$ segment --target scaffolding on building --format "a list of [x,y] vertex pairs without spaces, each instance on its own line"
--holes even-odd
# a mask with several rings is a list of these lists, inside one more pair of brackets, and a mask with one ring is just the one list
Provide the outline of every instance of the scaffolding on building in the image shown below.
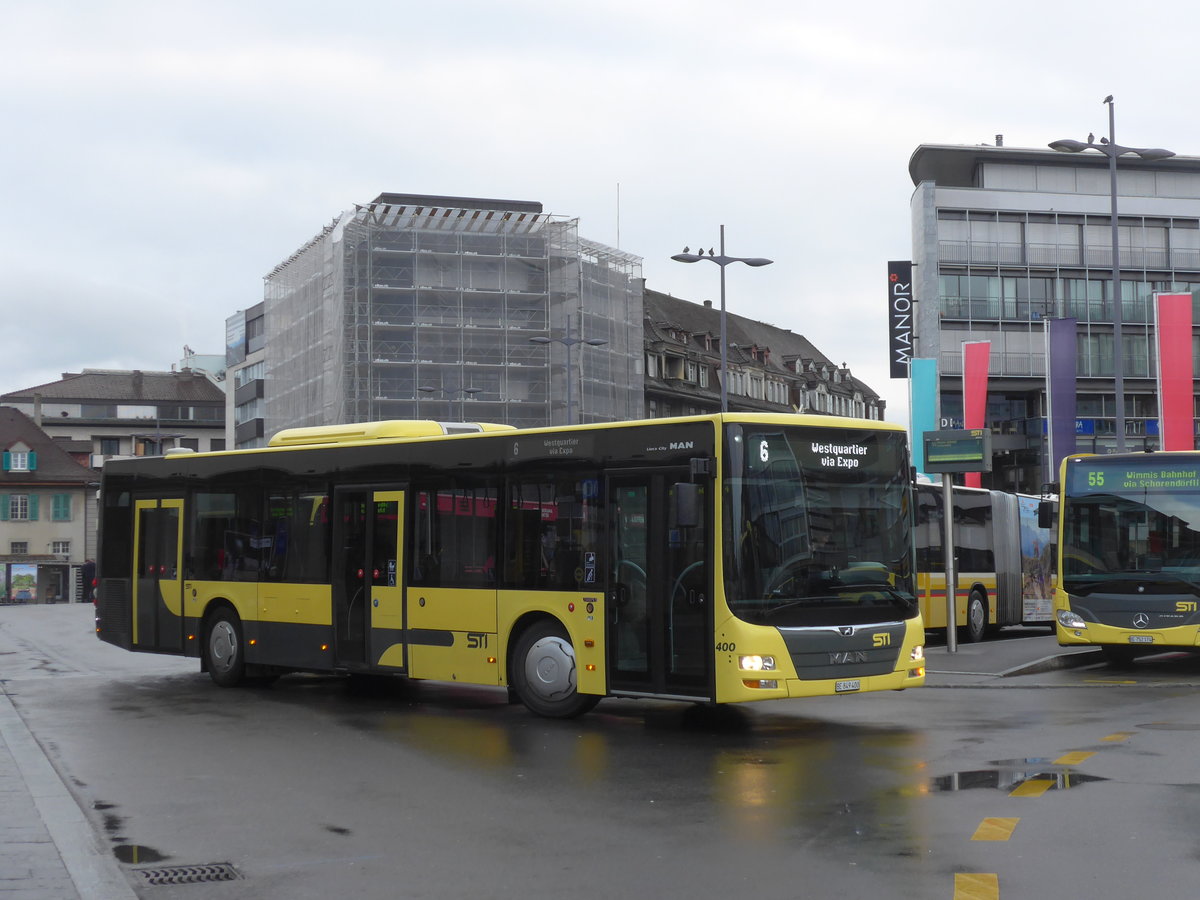
[[[566,378],[572,377],[579,421],[610,421],[641,416],[640,331],[642,317],[641,258],[578,237],[578,220],[544,213],[536,203],[385,194],[344,213],[266,277],[266,433],[289,427],[398,419],[494,421],[523,427],[566,422]],[[568,374],[561,339],[573,334],[605,341],[574,358]],[[544,347],[531,338],[549,339]]]

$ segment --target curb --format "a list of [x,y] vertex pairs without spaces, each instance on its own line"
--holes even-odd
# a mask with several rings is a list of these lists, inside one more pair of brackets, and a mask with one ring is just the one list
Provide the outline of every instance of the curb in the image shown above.
[[1104,653],[1098,649],[1086,649],[1045,657],[998,673],[998,677],[1009,677],[1036,674],[1063,669],[1077,668],[1105,662]]
[[0,730],[46,829],[79,896],[88,900],[137,900],[137,896],[107,848],[100,845],[95,831],[61,777],[19,714],[5,690],[0,684]]

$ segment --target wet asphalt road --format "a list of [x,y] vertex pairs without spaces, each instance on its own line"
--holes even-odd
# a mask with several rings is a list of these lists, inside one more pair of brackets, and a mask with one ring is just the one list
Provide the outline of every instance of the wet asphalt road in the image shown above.
[[[191,661],[130,654],[97,642],[90,632],[90,606],[0,608],[0,677],[10,698],[141,898],[304,898],[729,897],[1050,897],[1191,896],[1200,880],[1199,664],[1188,657],[1144,662],[1125,674],[1094,666],[1004,679],[932,675],[929,688],[892,694],[779,702],[707,712],[682,704],[608,700],[582,719],[564,723],[537,719],[497,690],[397,681],[357,688],[333,677],[291,676],[266,689],[220,690]],[[148,887],[141,872],[225,862],[241,877],[236,881]],[[1044,631],[1005,637],[1032,642],[1030,657],[1058,649]]]

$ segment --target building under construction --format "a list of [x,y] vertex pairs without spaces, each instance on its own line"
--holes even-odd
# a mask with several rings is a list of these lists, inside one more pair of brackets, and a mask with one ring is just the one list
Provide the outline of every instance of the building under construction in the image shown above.
[[540,203],[383,193],[373,201],[345,212],[266,277],[262,371],[260,437],[287,427],[393,419],[489,421],[525,426],[637,418],[644,408],[641,370],[643,305],[640,258],[579,237],[578,220],[544,213]]

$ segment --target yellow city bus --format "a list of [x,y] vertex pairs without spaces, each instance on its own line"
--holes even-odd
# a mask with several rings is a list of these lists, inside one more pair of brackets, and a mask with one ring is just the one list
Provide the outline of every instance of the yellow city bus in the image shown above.
[[[1054,528],[1039,524],[1039,497],[953,485],[952,490],[956,568],[955,610],[958,633],[964,641],[976,642],[1003,626],[1036,624],[1053,627],[1052,603],[1056,553]],[[946,629],[947,623],[945,564],[944,499],[942,486],[922,483],[917,485],[915,541],[917,564],[917,592],[925,625],[930,629]]]
[[97,628],[100,638],[131,650],[191,656],[223,687],[291,672],[404,675],[410,678],[504,686],[535,713],[553,717],[577,716],[608,695],[724,703],[907,688],[924,684],[923,627],[912,589],[911,492],[904,430],[884,422],[792,415],[725,415],[537,429],[403,422],[284,430],[263,449],[107,461],[103,472]]
[[1054,604],[1060,645],[1096,645],[1114,665],[1126,665],[1139,655],[1176,650],[1200,651],[1200,451],[1104,455],[1082,455],[1064,458],[1061,469],[1060,532],[1060,567]]

